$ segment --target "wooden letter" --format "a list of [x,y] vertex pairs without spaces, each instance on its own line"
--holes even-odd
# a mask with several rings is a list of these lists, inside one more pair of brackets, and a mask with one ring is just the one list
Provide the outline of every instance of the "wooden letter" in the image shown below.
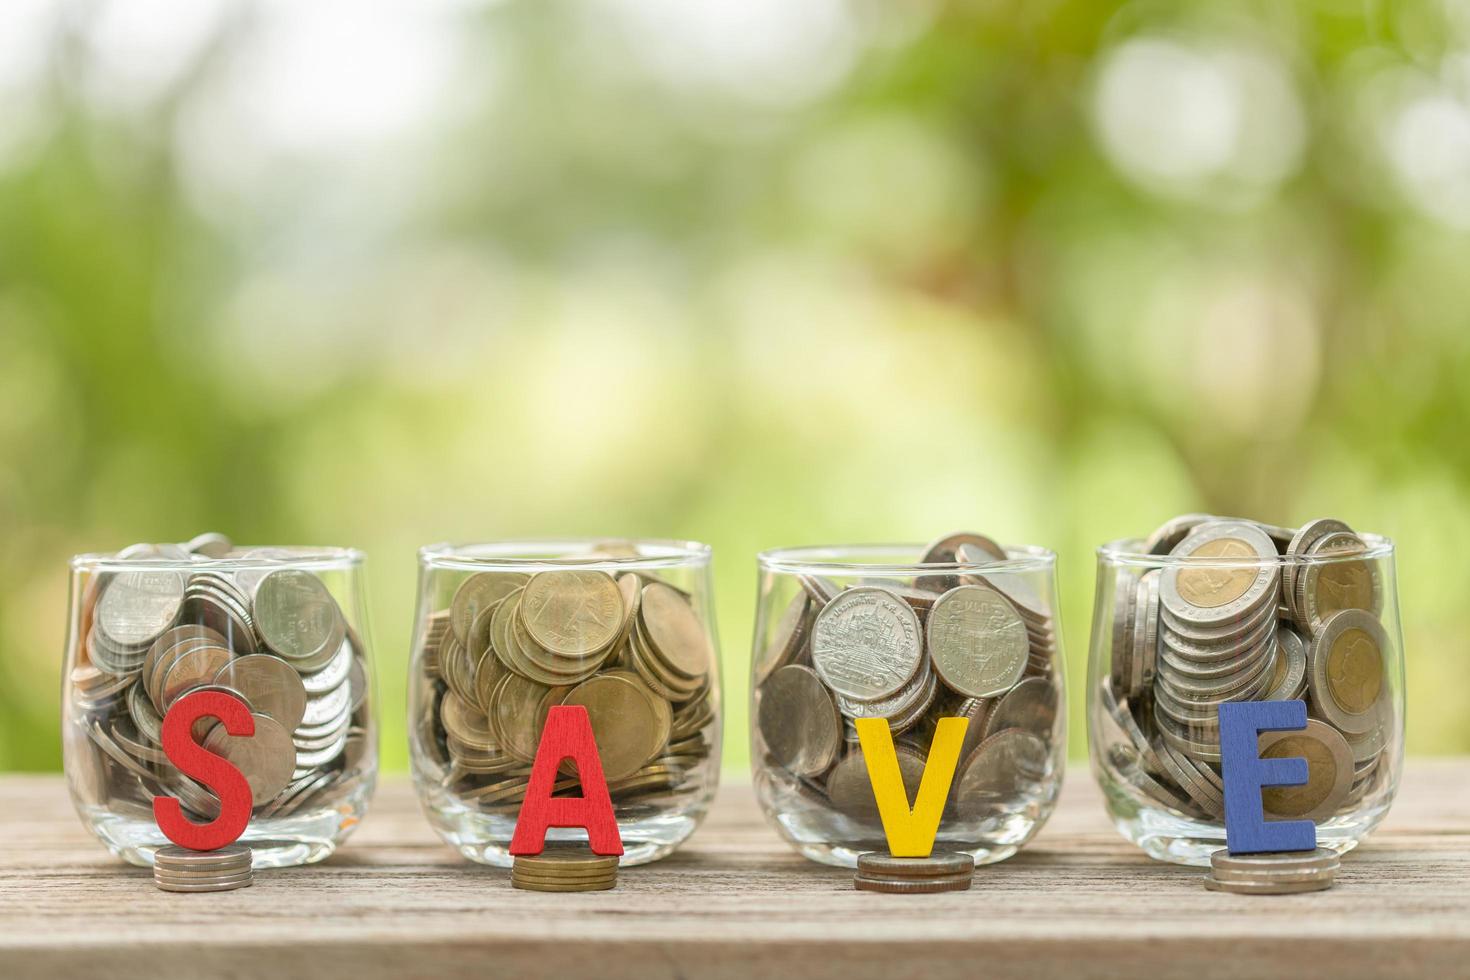
[[1265,820],[1261,795],[1261,787],[1301,785],[1309,780],[1309,766],[1304,758],[1260,759],[1257,742],[1261,731],[1305,729],[1308,721],[1304,700],[1270,702],[1232,702],[1220,704],[1218,712],[1224,793],[1227,846],[1231,854],[1310,850],[1316,847],[1315,824],[1309,820]]
[[931,853],[953,777],[968,722],[966,718],[944,718],[939,721],[928,755],[914,807],[910,808],[887,719],[861,718],[855,721],[867,770],[891,854],[898,857],[926,857]]
[[236,841],[248,826],[252,808],[252,793],[245,776],[226,759],[203,748],[191,735],[196,720],[210,716],[218,718],[231,736],[252,736],[256,727],[247,704],[238,697],[218,691],[201,691],[183,696],[171,706],[163,720],[161,735],[162,746],[168,758],[180,771],[209,788],[220,801],[220,812],[216,820],[203,824],[196,824],[184,816],[178,799],[157,795],[153,800],[153,812],[160,830],[176,845],[198,851],[216,850]]
[[[543,852],[547,828],[580,827],[586,829],[591,850],[600,855],[622,855],[623,848],[588,713],[585,707],[559,705],[551,708],[539,743],[525,798],[518,817],[510,848],[512,855],[531,855]],[[558,765],[567,758],[576,763],[583,796],[552,798]]]

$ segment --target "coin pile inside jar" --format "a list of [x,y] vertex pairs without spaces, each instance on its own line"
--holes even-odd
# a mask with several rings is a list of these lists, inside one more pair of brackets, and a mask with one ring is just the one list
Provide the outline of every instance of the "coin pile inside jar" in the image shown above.
[[195,892],[215,892],[247,887],[253,882],[252,855],[250,848],[236,843],[213,851],[196,851],[172,845],[159,848],[154,855],[153,873],[156,887],[164,891],[188,893]]
[[[710,759],[716,708],[709,681],[715,657],[704,622],[688,594],[646,570],[611,572],[584,568],[551,569],[536,572],[484,571],[472,574],[459,585],[447,607],[427,616],[418,654],[433,707],[424,714],[425,742],[442,772],[441,782],[461,803],[483,812],[514,817],[523,801],[545,720],[553,705],[581,705],[588,712],[608,789],[620,815],[661,803],[695,784],[695,770]],[[555,794],[582,795],[575,767],[567,761],[554,787]],[[587,562],[638,555],[630,546],[608,545],[579,559]]]
[[606,890],[615,888],[619,864],[618,856],[607,856],[595,854],[584,847],[548,843],[543,853],[536,855],[519,855],[514,858],[511,879],[513,888],[547,892],[572,892]]
[[1396,722],[1387,671],[1395,655],[1382,622],[1383,584],[1366,542],[1342,522],[1323,518],[1295,530],[1236,519],[1188,514],[1165,524],[1143,543],[1144,554],[1186,559],[1152,568],[1126,564],[1117,569],[1111,633],[1111,672],[1102,682],[1103,706],[1123,736],[1107,750],[1112,765],[1147,798],[1189,816],[1218,822],[1224,818],[1218,709],[1225,702],[1305,699],[1311,717],[1305,730],[1263,733],[1259,747],[1263,758],[1306,757],[1311,777],[1304,786],[1271,787],[1262,791],[1265,813],[1274,817],[1322,821],[1360,801],[1373,787]]
[[917,894],[969,890],[973,879],[974,859],[969,853],[937,851],[924,858],[895,857],[885,852],[873,851],[858,855],[854,885],[855,889],[891,894]]
[[1211,871],[1202,880],[1208,890],[1241,894],[1257,894],[1278,895],[1324,890],[1333,886],[1340,863],[1339,855],[1331,849],[1319,847],[1311,851],[1232,855],[1223,848],[1211,854]]
[[875,828],[880,819],[854,723],[862,717],[888,720],[899,765],[910,800],[915,796],[938,719],[963,716],[969,722],[947,805],[946,815],[977,820],[1002,813],[1049,776],[1058,706],[1057,680],[1052,673],[1058,642],[1050,604],[1019,572],[987,567],[1008,560],[1005,550],[986,536],[963,532],[945,536],[927,547],[920,563],[953,566],[907,579],[863,578],[844,588],[819,575],[798,575],[802,588],[784,609],[757,661],[757,725],[768,766],[806,798]]
[[197,742],[236,765],[251,786],[254,817],[284,817],[306,810],[363,778],[358,766],[368,746],[366,653],[323,581],[307,571],[289,567],[290,560],[309,558],[312,553],[275,549],[236,549],[222,536],[210,533],[184,545],[136,545],[116,554],[117,560],[139,562],[139,568],[103,572],[92,581],[84,599],[80,649],[72,675],[74,719],[95,746],[93,771],[83,775],[92,803],[151,822],[153,796],[174,796],[196,821],[215,818],[219,801],[209,789],[175,769],[161,745],[162,718],[178,699],[199,690],[232,694],[248,704],[256,730],[252,736],[232,736],[213,718],[202,718],[193,729]]

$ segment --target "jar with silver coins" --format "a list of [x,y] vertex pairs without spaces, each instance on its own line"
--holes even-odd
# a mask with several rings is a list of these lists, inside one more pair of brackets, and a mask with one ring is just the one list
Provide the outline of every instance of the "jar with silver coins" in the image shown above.
[[[509,868],[510,845],[548,713],[556,705],[582,706],[587,712],[624,846],[623,865],[642,864],[668,855],[693,833],[707,812],[718,782],[721,730],[719,673],[711,597],[711,550],[700,543],[656,540],[587,540],[430,546],[421,550],[417,616],[411,660],[409,723],[413,774],[421,803],[441,838],[473,861]],[[553,789],[554,795],[583,796],[576,767],[567,760]],[[551,828],[547,841],[587,841],[581,828]]]
[[1024,847],[1053,811],[1065,763],[1064,666],[1056,609],[1055,554],[1037,547],[1003,547],[982,534],[958,533],[921,545],[792,548],[759,555],[759,594],[752,660],[751,750],[758,802],[777,831],[804,856],[822,863],[855,868],[860,853],[888,849],[855,722],[867,718],[887,719],[908,801],[914,803],[939,719],[958,717],[968,720],[934,847],[969,853],[979,864],[1003,860]]
[[187,818],[202,824],[219,816],[219,801],[210,788],[175,768],[162,746],[162,721],[172,705],[193,691],[219,691],[243,699],[253,717],[254,735],[232,737],[215,718],[201,718],[192,730],[195,740],[239,769],[250,785],[253,809],[241,841],[251,847],[255,868],[301,865],[327,857],[364,816],[376,782],[377,758],[371,665],[363,612],[363,554],[350,549],[278,547],[239,548],[219,534],[206,534],[184,544],[138,544],[116,553],[79,555],[71,562],[71,603],[62,699],[62,739],[68,786],[83,823],[114,853],[133,864],[150,865],[155,851],[169,843],[154,820],[154,797],[175,797]]
[[1306,785],[1264,788],[1261,793],[1265,818],[1314,821],[1319,845],[1344,853],[1358,844],[1385,816],[1396,793],[1403,760],[1404,670],[1392,542],[1331,519],[1317,519],[1295,529],[1248,520],[1192,514],[1170,520],[1147,538],[1118,540],[1100,548],[1090,661],[1088,710],[1092,764],[1113,821],[1122,834],[1156,859],[1205,866],[1226,841],[1218,706],[1228,702],[1304,700],[1309,713],[1305,730],[1262,732],[1257,746],[1261,758],[1306,758],[1310,777]]

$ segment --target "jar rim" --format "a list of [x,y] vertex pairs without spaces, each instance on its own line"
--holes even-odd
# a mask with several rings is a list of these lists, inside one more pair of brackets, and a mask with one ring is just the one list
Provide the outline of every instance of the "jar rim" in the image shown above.
[[[443,542],[420,547],[418,554],[423,568],[472,571],[501,570],[521,572],[578,569],[611,571],[661,569],[692,565],[708,565],[712,555],[712,546],[698,541],[654,538],[616,538],[610,537],[511,539],[483,542]],[[584,554],[599,545],[614,542],[633,545],[641,554],[629,557],[610,556],[590,558]]]
[[156,556],[122,558],[116,553],[86,553],[73,556],[69,564],[74,572],[181,571],[228,571],[262,569],[342,570],[360,568],[366,560],[366,553],[356,548],[329,546],[248,546],[245,550],[265,552],[261,554],[216,558],[193,554],[186,558],[172,558]]
[[890,555],[895,558],[924,554],[925,543],[885,543],[862,545],[828,545],[784,547],[761,551],[757,557],[759,567],[764,570],[786,573],[824,575],[846,572],[905,576],[947,571],[1001,573],[1048,571],[1054,568],[1057,558],[1055,551],[1034,545],[1001,545],[1008,557],[1004,561],[972,562],[959,561],[926,563],[910,560],[906,561],[856,560],[856,555],[877,556]]
[[1114,565],[1151,568],[1186,567],[1216,567],[1309,566],[1328,565],[1368,559],[1392,558],[1394,551],[1394,542],[1386,536],[1363,532],[1354,532],[1365,544],[1365,549],[1360,551],[1317,554],[1277,555],[1266,557],[1244,557],[1240,558],[1163,555],[1150,554],[1143,550],[1144,538],[1123,538],[1107,542],[1097,548],[1097,554],[1100,559]]

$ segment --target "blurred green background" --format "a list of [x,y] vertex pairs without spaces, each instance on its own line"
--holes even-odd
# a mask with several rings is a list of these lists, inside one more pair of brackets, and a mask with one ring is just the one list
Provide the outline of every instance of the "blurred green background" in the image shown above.
[[1397,538],[1409,675],[1411,752],[1470,750],[1470,602],[1470,290],[1470,3],[977,1],[677,0],[349,3],[6,0],[0,7],[0,769],[55,769],[68,555],[221,530],[243,543],[346,543],[367,549],[386,766],[404,768],[404,686],[417,545],[526,535],[687,536],[714,544],[732,768],[746,764],[744,702],[758,550],[788,543],[927,539],[960,527],[1058,549],[1077,753],[1096,544],[1198,509],[1288,523],[1328,514]]

